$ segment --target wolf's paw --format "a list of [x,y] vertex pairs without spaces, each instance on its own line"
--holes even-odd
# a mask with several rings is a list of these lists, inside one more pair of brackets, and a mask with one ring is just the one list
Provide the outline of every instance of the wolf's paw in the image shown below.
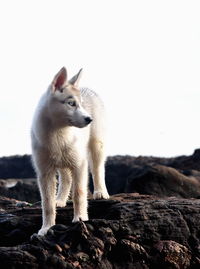
[[49,227],[42,228],[38,231],[38,235],[42,236],[46,235],[51,226]]
[[88,221],[89,220],[88,215],[83,216],[77,215],[75,215],[72,221],[74,223],[81,221]]
[[59,207],[65,207],[66,206],[66,202],[62,200],[58,199],[57,201],[56,199],[56,206]]
[[94,191],[93,195],[93,199],[97,200],[100,199],[109,199],[109,195],[107,191]]

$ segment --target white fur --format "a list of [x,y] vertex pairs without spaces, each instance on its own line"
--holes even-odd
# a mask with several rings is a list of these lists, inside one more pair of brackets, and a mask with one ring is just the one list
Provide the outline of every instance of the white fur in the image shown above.
[[[80,78],[81,71],[68,82],[66,68],[62,68],[56,76],[46,92],[41,98],[35,113],[32,125],[31,135],[32,141],[32,157],[34,166],[37,173],[40,192],[42,201],[43,223],[38,233],[43,236],[51,226],[55,224],[56,210],[56,206],[65,207],[72,185],[72,194],[74,206],[74,215],[73,222],[88,220],[87,203],[88,175],[88,162],[92,173],[94,185],[94,199],[109,198],[105,183],[105,174],[104,170],[105,152],[104,131],[105,133],[104,121],[105,121],[103,104],[97,95],[92,91],[86,88],[78,89],[78,82]],[[56,173],[59,172],[59,185],[56,197]],[[92,118],[92,122],[88,124],[84,121],[87,117]]]

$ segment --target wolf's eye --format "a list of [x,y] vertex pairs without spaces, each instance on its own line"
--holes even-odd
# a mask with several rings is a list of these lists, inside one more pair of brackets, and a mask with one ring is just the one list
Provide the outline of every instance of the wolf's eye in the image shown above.
[[76,102],[74,101],[68,101],[67,104],[71,106],[76,106]]

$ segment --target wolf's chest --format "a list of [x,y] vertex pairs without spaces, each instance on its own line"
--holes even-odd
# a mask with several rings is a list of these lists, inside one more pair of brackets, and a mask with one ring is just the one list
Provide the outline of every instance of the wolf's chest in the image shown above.
[[74,167],[76,164],[76,155],[75,150],[73,150],[69,147],[67,145],[63,145],[58,148],[59,147],[57,147],[52,150],[51,151],[49,157],[51,161],[52,164],[57,168],[61,168],[63,169],[69,167]]
[[64,137],[57,137],[57,138],[53,140],[50,146],[50,158],[54,165],[58,168],[74,167],[76,165],[77,153],[77,148],[76,137],[71,138],[70,140]]
[[72,167],[76,166],[77,161],[81,158],[81,159],[86,157],[87,147],[89,138],[88,133],[88,131],[79,129],[80,128],[73,128],[70,132],[59,134],[59,133],[53,137],[52,138],[49,145],[51,162],[53,162],[55,166],[59,168]]

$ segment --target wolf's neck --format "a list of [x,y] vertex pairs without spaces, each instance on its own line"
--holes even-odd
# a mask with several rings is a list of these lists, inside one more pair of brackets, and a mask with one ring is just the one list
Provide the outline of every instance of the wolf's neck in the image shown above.
[[63,128],[57,128],[50,130],[50,134],[54,140],[54,136],[55,137],[58,139],[62,140],[66,140],[66,136],[67,138],[71,133],[71,131],[72,127],[67,127]]

